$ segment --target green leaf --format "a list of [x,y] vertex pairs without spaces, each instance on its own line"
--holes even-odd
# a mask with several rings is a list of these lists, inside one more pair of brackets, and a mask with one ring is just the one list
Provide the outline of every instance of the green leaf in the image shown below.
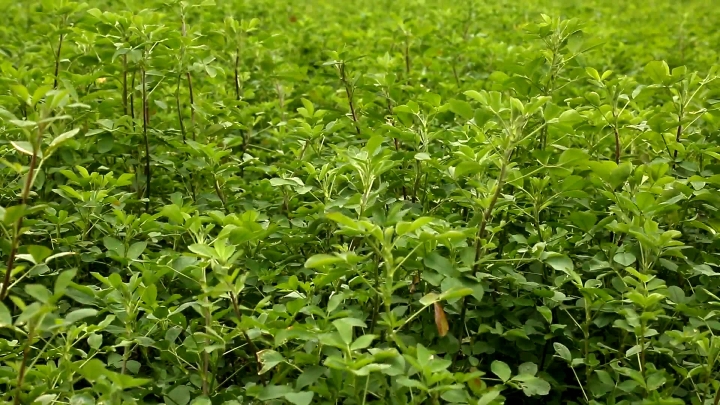
[[570,214],[570,219],[574,225],[580,229],[585,232],[589,232],[597,222],[597,216],[589,212],[579,211],[575,211]]
[[296,392],[286,393],[284,396],[287,401],[295,405],[309,405],[312,401],[315,392],[309,391],[304,392]]
[[105,364],[100,360],[96,358],[91,359],[84,363],[80,369],[80,374],[86,379],[91,382],[96,381],[108,373]]
[[175,387],[169,392],[165,398],[167,405],[186,405],[190,402],[191,398],[192,390],[189,386],[184,385],[180,385]]
[[317,366],[310,366],[304,368],[302,373],[298,377],[296,381],[296,389],[299,390],[314,383],[324,374],[327,369],[325,367]]
[[94,316],[97,314],[97,310],[90,308],[81,308],[83,309],[78,309],[71,312],[66,315],[64,319],[66,323],[71,324],[86,318]]
[[419,301],[422,305],[427,306],[431,305],[436,302],[440,300],[440,296],[438,294],[434,293],[429,293],[421,298]]
[[66,132],[54,138],[51,142],[45,154],[48,156],[63,143],[72,138],[79,133],[79,127],[74,129]]
[[0,328],[7,327],[12,325],[12,316],[8,308],[1,302],[0,303]]
[[478,400],[477,405],[488,405],[492,403],[500,394],[500,392],[496,390],[492,390],[486,393]]
[[189,250],[194,253],[201,257],[211,259],[218,259],[218,256],[215,250],[211,247],[202,243],[197,244],[193,244],[187,247]]
[[632,173],[633,167],[630,162],[623,162],[616,168],[611,172],[608,180],[613,189],[614,190],[623,185],[627,180]]
[[520,376],[513,378],[513,382],[520,382],[520,387],[521,385],[523,391],[526,396],[533,396],[537,395],[541,396],[548,395],[551,389],[550,384],[546,381],[540,378],[533,376]]
[[273,350],[268,349],[258,352],[258,356],[262,365],[262,367],[258,374],[263,374],[269,371],[277,365],[285,361],[284,357],[278,352]]
[[589,154],[585,150],[570,148],[561,153],[558,160],[558,164],[562,166],[576,166],[581,165],[588,161],[590,158]]
[[261,401],[267,401],[284,397],[287,393],[293,393],[292,388],[286,385],[266,385],[258,396],[257,399]]
[[33,148],[31,144],[29,142],[25,141],[11,141],[12,146],[18,151],[24,154],[32,156],[33,154]]
[[77,269],[72,269],[61,272],[55,280],[54,289],[54,294],[58,295],[59,294],[64,294],[67,288],[70,284],[77,273]]
[[564,272],[574,271],[574,265],[571,259],[563,254],[558,256],[554,256],[547,259],[546,263],[556,270]]
[[645,66],[645,72],[650,78],[653,82],[657,84],[661,84],[665,82],[670,76],[670,72],[668,64],[664,61],[652,61]]
[[26,214],[26,207],[23,205],[17,205],[15,206],[11,206],[6,208],[3,220],[4,223],[8,225],[15,223]]
[[150,285],[146,287],[142,294],[142,298],[145,303],[152,307],[156,306],[157,300],[157,288],[155,284],[150,284]]
[[125,257],[125,248],[123,243],[116,239],[109,236],[103,237],[103,243],[107,250],[113,253],[119,257]]
[[473,294],[474,290],[471,288],[454,287],[447,291],[442,293],[439,300],[455,300]]
[[29,105],[33,105],[31,95],[26,87],[20,84],[14,84],[9,86],[13,94],[20,99],[25,103]]
[[467,120],[473,119],[474,115],[474,110],[468,102],[461,100],[453,99],[449,101],[449,110]]
[[509,366],[505,363],[498,360],[496,360],[491,363],[491,371],[499,378],[504,382],[510,381],[511,374],[511,370]]
[[428,267],[447,277],[460,277],[460,272],[456,270],[450,261],[436,252],[431,252],[424,260],[424,264]]
[[332,322],[338,331],[342,340],[348,345],[353,341],[352,334],[353,336],[353,327],[359,327],[363,328],[367,327],[365,323],[359,319],[351,318],[345,318],[341,319],[338,319]]
[[377,338],[377,335],[367,334],[368,335],[363,335],[359,337],[354,341],[350,347],[352,351],[360,350],[369,347],[373,340]]
[[48,303],[52,295],[48,289],[42,285],[38,284],[29,284],[25,286],[25,292],[32,297],[38,301],[44,303]]
[[309,258],[305,263],[305,267],[311,269],[330,265],[346,261],[341,257],[334,255],[321,254],[317,254]]
[[572,361],[572,356],[570,351],[566,346],[561,343],[557,342],[556,341],[553,345],[553,346],[556,352],[557,356],[569,363]]
[[472,99],[480,102],[483,104],[488,104],[486,94],[484,94],[474,90],[469,90],[464,92],[464,94],[468,97]]
[[411,222],[406,222],[400,221],[396,226],[396,232],[399,237],[406,234],[411,233],[432,222],[435,219],[431,217],[421,217]]
[[357,223],[353,220],[338,212],[333,212],[328,214],[327,212],[326,217],[331,220],[347,227],[351,229],[359,230],[360,229]]
[[97,350],[101,347],[103,340],[103,338],[101,334],[92,333],[87,339],[88,343],[88,344],[92,349]]
[[27,247],[29,255],[30,254],[34,260],[34,263],[42,263],[46,258],[52,254],[52,250],[44,246],[38,245],[31,245]]
[[131,245],[128,250],[126,255],[128,259],[132,260],[136,260],[143,253],[147,246],[147,242],[141,241],[143,242],[136,242]]
[[521,375],[529,375],[534,376],[537,374],[538,370],[538,366],[534,363],[530,362],[525,362],[527,363],[523,363],[519,366],[518,373]]
[[538,311],[548,323],[548,324],[552,324],[552,312],[549,307],[544,306],[540,306],[536,308]]
[[373,135],[366,143],[365,148],[371,156],[372,155],[382,146],[382,144],[385,139],[383,136],[379,135]]
[[160,215],[165,217],[176,223],[181,224],[185,221],[181,210],[179,206],[175,204],[164,206],[160,212]]
[[617,263],[625,267],[630,266],[636,261],[636,257],[632,253],[626,252],[621,252],[623,253],[618,253],[614,255],[613,260]]

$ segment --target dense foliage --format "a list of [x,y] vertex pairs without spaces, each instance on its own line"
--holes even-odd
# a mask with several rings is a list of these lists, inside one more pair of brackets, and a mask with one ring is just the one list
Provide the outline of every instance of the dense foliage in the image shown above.
[[90,1],[0,1],[0,252],[0,401],[16,404],[425,404],[720,404],[720,279],[720,146],[718,58],[720,11],[699,0],[610,1],[348,0]]

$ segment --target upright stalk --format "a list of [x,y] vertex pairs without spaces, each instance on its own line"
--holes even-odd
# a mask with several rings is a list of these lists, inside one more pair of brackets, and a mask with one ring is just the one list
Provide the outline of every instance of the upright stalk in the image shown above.
[[[680,107],[678,117],[678,125],[676,133],[676,143],[679,143],[681,139],[683,131],[682,121],[684,113],[684,104],[682,98],[680,102]],[[677,159],[678,155],[678,150],[676,147],[673,154],[673,168],[675,165],[675,160]]]
[[236,53],[234,65],[234,81],[236,96],[236,100],[240,101],[240,85],[239,70],[240,56],[240,52],[239,48],[240,47],[236,48]]
[[505,179],[507,172],[507,167],[509,163],[509,156],[512,152],[512,148],[509,148],[505,155],[503,156],[503,160],[501,164],[501,169],[493,195],[489,204],[483,215],[481,223],[477,234],[475,246],[475,258],[474,271],[479,271],[479,263],[482,251],[482,244],[481,242],[485,235],[486,228],[498,199],[504,185]]
[[29,324],[29,329],[24,348],[23,349],[23,355],[20,368],[18,373],[16,389],[15,396],[13,401],[13,405],[21,405],[20,397],[24,380],[26,373],[30,352],[35,333],[35,321]]
[[145,148],[145,170],[146,182],[145,197],[147,198],[146,205],[146,212],[150,212],[151,184],[150,150],[147,130],[149,122],[149,109],[147,97],[147,88],[145,67],[144,64],[141,68],[142,97],[143,119],[143,133]]
[[361,132],[358,121],[358,116],[354,104],[354,90],[350,84],[347,79],[345,61],[339,62],[338,67],[340,78],[345,90],[348,101],[350,113],[357,133],[359,136]]
[[123,66],[122,91],[122,95],[123,109],[124,115],[128,115],[128,82],[127,57],[126,53],[123,57]]
[[[11,248],[7,263],[4,277],[2,287],[0,287],[0,301],[3,301],[9,293],[9,288],[20,239],[20,231],[22,226],[24,215],[20,215],[13,226],[13,237],[11,243]],[[33,183],[38,162],[38,155],[42,139],[43,132],[45,128],[43,124],[39,124],[38,127],[35,141],[33,144],[33,149],[26,179],[23,188],[21,196],[21,206],[26,206]]]
[[[259,351],[257,347],[251,339],[245,330],[242,331],[243,335],[246,342],[251,351],[252,351],[256,361],[256,365],[258,374],[263,385],[267,385],[266,384],[264,377],[260,372],[262,368],[262,363],[259,355]],[[238,326],[241,321],[241,313],[239,307],[238,297],[232,292],[230,292],[230,297],[234,312],[237,318]]]
[[190,128],[192,140],[196,142],[195,125],[194,99],[193,85],[191,75],[189,71],[187,71],[186,74],[188,86],[189,94],[189,98],[191,109],[190,113],[191,117],[191,126]]
[[614,156],[616,165],[620,163],[621,151],[622,148],[620,139],[619,128],[618,130],[619,125],[618,124],[619,114],[617,110],[617,101],[615,101],[613,107],[613,118],[614,120],[613,127],[615,143],[615,154]]
[[217,179],[218,178],[214,176],[213,183],[215,191],[222,204],[224,211],[226,215],[229,215],[230,213],[227,202],[227,200],[223,192]]
[[406,78],[409,83],[410,80],[411,63],[410,50],[410,41],[408,36],[406,36],[405,41],[405,62]]
[[135,120],[134,100],[135,86],[136,75],[134,71],[132,76],[131,83],[131,89],[129,97],[129,105],[130,113],[133,125],[134,130]]
[[[387,108],[390,115],[391,117],[394,113],[392,103],[389,92],[388,88],[385,93],[387,94],[385,94],[387,101]],[[404,182],[405,181],[401,179],[402,183],[402,190],[403,200],[406,201],[407,199],[407,195],[406,188]],[[400,152],[400,143],[397,137],[394,137],[393,139],[396,152]]]
[[[195,127],[194,99],[193,85],[191,75],[189,70],[186,70],[186,77],[188,85],[190,106],[191,108],[191,124],[190,128],[192,136],[192,140],[195,141],[196,139],[194,127]],[[186,23],[184,14],[182,14],[182,18],[181,33],[183,37],[186,37],[187,35]]]
[[[55,56],[54,78],[53,87],[56,90],[58,86],[58,81],[60,65],[60,59],[63,41],[64,39],[64,33],[59,34],[59,40],[58,45]],[[63,18],[63,24],[60,25],[61,30],[65,22]]]
[[179,126],[181,132],[182,140],[183,144],[186,144],[186,133],[184,124],[182,116],[182,110],[180,100],[180,85],[183,77],[179,74],[178,78],[176,90],[176,103]]
[[[503,188],[511,154],[514,148],[510,147],[502,157],[501,170],[497,180],[497,183],[489,204],[483,215],[476,237],[475,246],[475,257],[474,272],[479,271],[479,261],[482,254],[482,240],[485,236],[487,225],[492,215],[492,213]],[[464,297],[461,306],[460,323],[458,327],[460,328],[459,339],[461,342],[467,307],[467,297]]]
[[[135,110],[134,106],[135,102],[135,95],[136,73],[137,72],[133,71],[132,75],[129,98],[129,107],[132,125],[133,135],[135,132],[136,127],[135,118]],[[136,150],[132,154],[133,156],[137,153],[136,165],[134,169],[137,198],[140,199],[143,192],[140,186],[139,171],[139,163],[141,159],[140,152]]]
[[[203,372],[202,391],[204,395],[208,396],[210,389],[210,379],[208,375],[209,374],[210,360],[210,354],[204,350],[203,353]],[[206,328],[210,330],[211,324],[211,315],[209,310],[205,309]],[[205,343],[205,344],[209,346],[210,342],[208,338]],[[206,297],[206,305],[208,303]]]
[[[614,159],[616,164],[620,164],[621,147],[619,133],[617,126],[613,127],[614,132],[615,146],[615,150]],[[676,153],[677,155],[677,151],[676,149]]]

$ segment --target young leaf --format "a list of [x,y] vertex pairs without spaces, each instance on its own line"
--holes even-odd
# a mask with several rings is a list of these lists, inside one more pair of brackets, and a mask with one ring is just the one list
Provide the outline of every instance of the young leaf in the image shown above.
[[10,312],[8,308],[1,302],[0,303],[0,328],[6,327],[12,325],[12,317]]
[[338,263],[344,262],[344,259],[341,257],[333,255],[322,254],[318,254],[309,258],[305,263],[305,268],[311,269],[325,266]]
[[284,396],[287,401],[295,405],[308,405],[311,403],[314,396],[314,392],[310,391],[305,391],[303,392],[298,392],[286,393]]
[[569,349],[564,345],[562,343],[556,342],[552,344],[557,354],[557,356],[569,363],[572,361],[572,356]]
[[496,360],[491,363],[491,371],[499,378],[504,382],[507,382],[511,377],[511,370],[509,366],[505,363],[498,360]]

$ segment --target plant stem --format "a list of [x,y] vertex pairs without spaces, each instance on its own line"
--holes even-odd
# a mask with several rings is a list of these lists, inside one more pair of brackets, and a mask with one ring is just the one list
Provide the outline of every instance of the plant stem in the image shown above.
[[122,94],[122,98],[124,115],[128,115],[128,98],[127,77],[128,73],[127,68],[127,53],[123,57],[123,72],[122,87],[123,85]]
[[[20,232],[22,224],[25,215],[20,215],[14,225],[14,230],[10,253],[7,264],[2,286],[0,289],[0,302],[5,299],[9,292],[9,288],[20,239]],[[26,204],[34,181],[37,164],[38,153],[42,139],[42,135],[44,130],[44,125],[40,124],[37,131],[36,139],[33,145],[33,150],[26,179],[23,188],[21,196],[21,204],[24,208]]]
[[143,133],[145,149],[145,170],[146,182],[145,197],[147,198],[146,205],[146,212],[150,212],[151,184],[150,150],[147,130],[149,122],[149,109],[147,97],[147,88],[145,67],[143,65],[141,68],[142,96],[143,120]]
[[[391,100],[388,88],[385,95],[387,102],[387,107],[388,111],[391,116],[394,114]],[[407,194],[405,185],[403,179],[401,179],[402,185],[402,190],[403,200],[406,201],[407,199]],[[400,151],[400,143],[397,137],[393,138],[395,148],[397,153],[401,152]]]
[[64,33],[61,33],[59,37],[59,41],[55,57],[54,79],[53,86],[54,89],[57,89],[58,84],[58,80],[60,65],[60,56],[64,37]]
[[[194,96],[193,87],[191,75],[189,70],[186,70],[186,76],[188,85],[190,106],[191,108],[191,124],[190,128],[192,136],[192,140],[196,141],[195,130]],[[186,23],[184,14],[182,16],[181,34],[184,38],[187,36]]]
[[410,42],[408,37],[406,35],[405,42],[405,62],[406,78],[409,83],[410,80],[411,63],[410,50]]
[[216,177],[215,176],[213,184],[215,191],[221,201],[225,214],[229,214],[230,213],[228,208],[227,201],[224,194],[221,189],[218,181]]
[[641,330],[640,343],[641,347],[639,365],[640,365],[641,373],[643,376],[643,378],[646,374],[645,359],[645,330],[646,328],[645,321],[641,321]]
[[20,397],[25,376],[33,338],[34,338],[35,328],[34,321],[30,326],[27,337],[26,343],[23,349],[23,355],[20,369],[19,370],[17,381],[16,392],[13,402],[13,405],[21,405]]
[[351,115],[357,134],[360,135],[361,131],[358,122],[358,117],[355,108],[353,99],[354,97],[354,91],[351,87],[347,80],[346,71],[346,66],[344,62],[340,62],[338,67],[341,80],[343,85],[345,89],[346,95],[348,100],[349,108]]
[[[373,311],[369,333],[373,334],[374,332],[380,307],[380,296],[376,295],[374,300],[373,307]],[[375,290],[378,291],[380,287],[380,263],[381,257],[377,256],[376,255],[375,276]]]
[[191,125],[190,129],[193,141],[196,141],[195,126],[194,98],[193,86],[190,72],[188,71],[186,74],[188,85],[189,94],[189,98],[191,109]]
[[[679,143],[681,139],[682,135],[683,128],[682,124],[679,124],[677,128],[676,135],[676,142]],[[677,159],[678,155],[678,149],[676,148],[673,155],[674,160]],[[673,166],[675,163],[676,162],[673,162]]]
[[613,128],[614,132],[615,144],[615,153],[614,157],[616,165],[617,164],[619,164],[620,160],[621,147],[620,140],[619,132],[616,125]]
[[[259,355],[259,351],[245,330],[243,330],[243,334],[246,341],[248,345],[252,351],[256,360],[257,371],[263,385],[267,385],[266,384],[264,377],[260,372],[262,368],[262,364]],[[239,308],[238,297],[234,293],[230,292],[230,297],[234,312],[237,318],[238,324],[240,326],[241,318],[241,313]]]
[[236,100],[240,100],[240,89],[239,70],[240,52],[238,47],[236,50],[235,64],[234,67],[234,80],[236,96]]
[[181,76],[178,76],[178,80],[176,90],[176,103],[179,125],[181,133],[183,144],[186,144],[186,133],[184,124],[182,116],[182,112],[180,100],[180,92]]
[[131,89],[129,97],[130,103],[130,111],[133,127],[134,130],[135,124],[134,98],[135,88],[135,83],[136,75],[134,71],[133,73],[131,83]]
[[[476,237],[475,248],[475,257],[474,272],[479,271],[479,263],[482,251],[482,246],[481,242],[485,235],[486,228],[503,187],[507,171],[507,167],[509,163],[509,157],[512,152],[513,148],[509,148],[505,155],[501,164],[501,171],[498,178],[496,186],[489,205],[485,211]],[[465,317],[467,309],[467,297],[463,297],[460,319],[458,339],[461,343],[465,321]]]
[[584,356],[586,371],[586,380],[589,381],[592,373],[592,369],[589,364],[590,342],[590,324],[592,320],[589,307],[588,300],[587,296],[585,299],[585,321],[583,325],[584,343]]
[[503,187],[507,171],[508,161],[508,157],[512,150],[512,148],[510,148],[508,153],[503,157],[503,161],[501,165],[501,171],[497,181],[496,187],[492,196],[488,207],[485,211],[477,234],[475,246],[475,261],[474,270],[478,272],[478,262],[480,258],[482,250],[482,246],[481,242],[485,235],[486,228]]
[[[208,286],[207,283],[207,267],[203,271],[203,277],[202,282],[204,295],[203,298],[203,315],[205,322],[205,327],[208,332],[212,325],[212,321],[210,308],[210,304],[207,293]],[[209,376],[208,378],[210,363],[210,354],[205,350],[203,350],[202,361],[202,391],[205,396],[209,395],[210,388],[209,385]],[[205,338],[205,344],[206,346],[210,344],[209,338]]]

